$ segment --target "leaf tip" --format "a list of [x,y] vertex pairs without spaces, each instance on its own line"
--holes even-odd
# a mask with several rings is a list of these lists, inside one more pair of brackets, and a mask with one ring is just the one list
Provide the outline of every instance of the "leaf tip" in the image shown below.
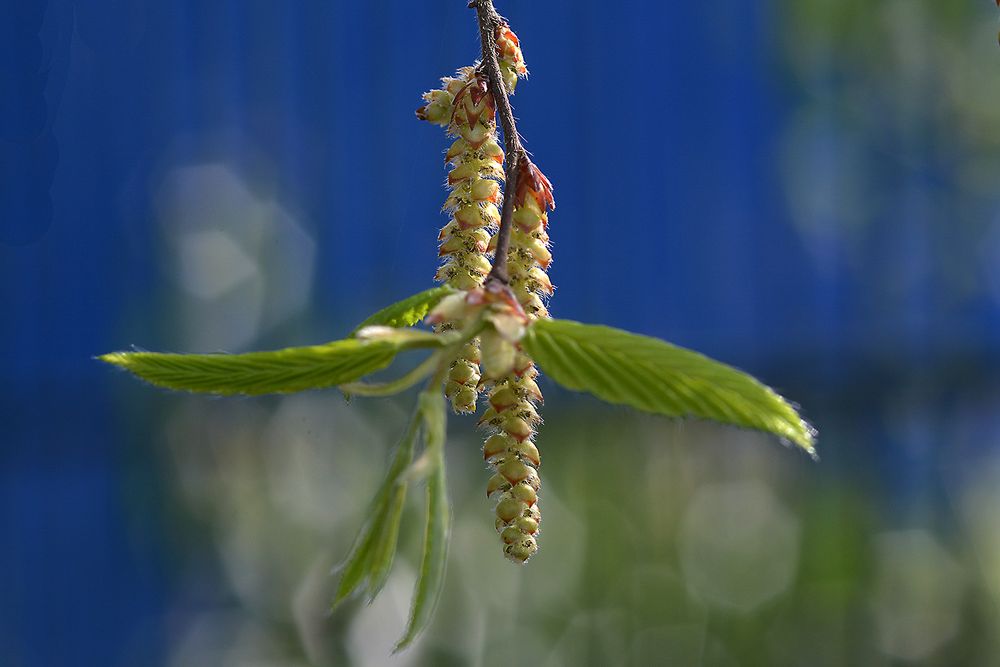
[[112,352],[94,357],[98,360],[119,367],[128,369],[131,365],[131,353],[123,352]]
[[819,455],[816,446],[816,442],[818,435],[817,429],[803,419],[800,423],[802,433],[801,438],[795,442],[807,453],[814,461],[819,462]]
[[392,651],[392,655],[396,655],[404,651],[412,645],[413,641],[417,635],[412,635],[408,634],[399,640],[395,646]]

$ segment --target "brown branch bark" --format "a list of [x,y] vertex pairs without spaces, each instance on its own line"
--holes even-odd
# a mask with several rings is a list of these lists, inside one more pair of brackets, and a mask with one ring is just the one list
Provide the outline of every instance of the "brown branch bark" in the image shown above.
[[495,38],[497,28],[508,23],[497,13],[492,0],[471,0],[468,7],[476,9],[481,40],[482,56],[481,66],[486,75],[489,90],[495,102],[497,116],[504,135],[505,149],[505,179],[504,198],[493,266],[486,280],[499,282],[506,286],[509,282],[507,266],[518,166],[525,153],[521,143],[509,98],[500,69]]

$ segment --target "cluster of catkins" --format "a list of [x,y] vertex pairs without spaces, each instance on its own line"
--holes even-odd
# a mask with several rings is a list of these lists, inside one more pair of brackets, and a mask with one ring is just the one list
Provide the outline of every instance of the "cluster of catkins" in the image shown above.
[[[546,272],[550,259],[546,212],[554,207],[551,184],[525,155],[518,160],[515,192],[502,193],[504,153],[498,141],[494,101],[481,66],[459,69],[457,76],[442,79],[443,87],[423,95],[427,104],[416,111],[419,118],[445,127],[456,138],[445,158],[452,167],[447,180],[450,193],[444,206],[451,219],[440,232],[440,255],[444,258],[436,279],[463,291],[441,302],[428,319],[441,330],[457,328],[468,318],[486,308],[485,318],[490,324],[477,340],[470,343],[451,367],[445,389],[456,412],[474,412],[480,391],[488,391],[489,406],[478,422],[493,431],[484,444],[484,457],[496,471],[488,483],[487,495],[496,498],[496,525],[508,557],[522,563],[536,552],[540,515],[537,503],[539,454],[533,438],[540,418],[535,405],[543,400],[536,381],[538,373],[531,359],[521,352],[518,343],[529,320],[549,316],[544,302],[553,289]],[[504,196],[514,196],[513,224],[507,261],[510,291],[482,285],[491,268],[489,258],[496,249],[499,209]],[[505,24],[495,31],[498,59],[507,92],[512,93],[518,78],[527,73],[517,37]]]

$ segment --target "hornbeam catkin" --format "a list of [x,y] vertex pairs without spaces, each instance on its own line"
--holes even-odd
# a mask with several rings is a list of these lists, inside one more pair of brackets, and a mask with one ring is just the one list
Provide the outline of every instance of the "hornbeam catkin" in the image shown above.
[[[484,456],[496,472],[487,484],[487,496],[497,496],[496,526],[504,545],[504,553],[515,562],[524,562],[538,550],[536,537],[541,517],[536,496],[541,483],[537,471],[541,458],[534,441],[537,426],[542,421],[535,406],[543,400],[536,380],[538,372],[530,358],[508,344],[513,358],[510,371],[499,377],[490,378],[489,369],[503,366],[486,362],[487,376],[493,383],[489,391],[489,407],[479,422],[494,431],[484,443]],[[547,210],[554,208],[551,185],[546,177],[525,157],[519,162],[514,195],[514,224],[508,257],[509,285],[528,320],[549,316],[544,300],[554,291],[546,271],[551,261],[547,231]],[[483,355],[493,348],[504,349],[506,341],[501,336],[487,331],[482,338]]]
[[[513,223],[507,260],[510,292],[506,296],[481,287],[491,268],[488,256],[495,252],[497,239],[492,233],[499,224],[504,155],[497,138],[495,103],[481,66],[461,69],[456,76],[442,79],[443,88],[424,94],[427,104],[416,111],[419,118],[445,127],[456,138],[445,158],[452,167],[448,177],[449,195],[443,207],[452,217],[440,233],[440,254],[444,259],[435,278],[466,293],[445,299],[428,318],[440,331],[458,327],[475,309],[490,308],[489,324],[478,340],[469,343],[451,367],[445,389],[456,412],[473,412],[481,388],[489,388],[489,406],[478,423],[493,431],[484,444],[484,456],[495,471],[487,486],[487,496],[496,498],[496,526],[509,559],[523,563],[535,553],[541,517],[538,502],[540,456],[533,439],[540,419],[536,406],[543,399],[536,381],[538,370],[517,344],[527,321],[548,316],[545,300],[554,290],[546,272],[551,260],[547,230],[547,211],[555,207],[550,182],[525,155],[519,158],[515,191],[502,195],[514,197]],[[495,33],[498,63],[506,92],[512,95],[518,79],[528,74],[517,37],[507,25],[498,26]]]
[[[503,165],[504,153],[497,140],[494,99],[489,92],[484,75],[472,67],[460,69],[456,77],[442,78],[443,88],[424,94],[426,105],[416,111],[419,118],[447,127],[448,133],[457,138],[446,153],[446,160],[451,166],[447,182],[450,191],[443,208],[451,217],[439,234],[439,254],[443,260],[435,276],[437,280],[461,290],[469,290],[480,286],[492,267],[487,255],[492,232],[499,222],[500,185],[504,177]],[[480,377],[478,340],[470,341],[450,369],[445,390],[455,412],[470,413],[476,410]],[[446,321],[438,325],[439,332],[453,328],[455,323]]]

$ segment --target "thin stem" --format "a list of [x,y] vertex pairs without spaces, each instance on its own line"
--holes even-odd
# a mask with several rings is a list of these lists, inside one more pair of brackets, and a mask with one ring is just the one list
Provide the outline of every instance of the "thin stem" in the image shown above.
[[439,363],[440,353],[435,353],[415,368],[399,378],[390,382],[376,383],[354,382],[342,385],[339,387],[344,394],[362,396],[390,396],[409,388],[430,374]]
[[501,218],[493,267],[485,281],[497,281],[506,286],[509,282],[507,263],[517,178],[517,167],[525,154],[519,135],[497,57],[496,34],[497,28],[508,23],[496,12],[492,0],[471,0],[468,6],[476,8],[481,40],[482,58],[481,66],[486,74],[489,91],[494,99],[500,124],[503,130],[505,145],[505,194],[501,212]]

